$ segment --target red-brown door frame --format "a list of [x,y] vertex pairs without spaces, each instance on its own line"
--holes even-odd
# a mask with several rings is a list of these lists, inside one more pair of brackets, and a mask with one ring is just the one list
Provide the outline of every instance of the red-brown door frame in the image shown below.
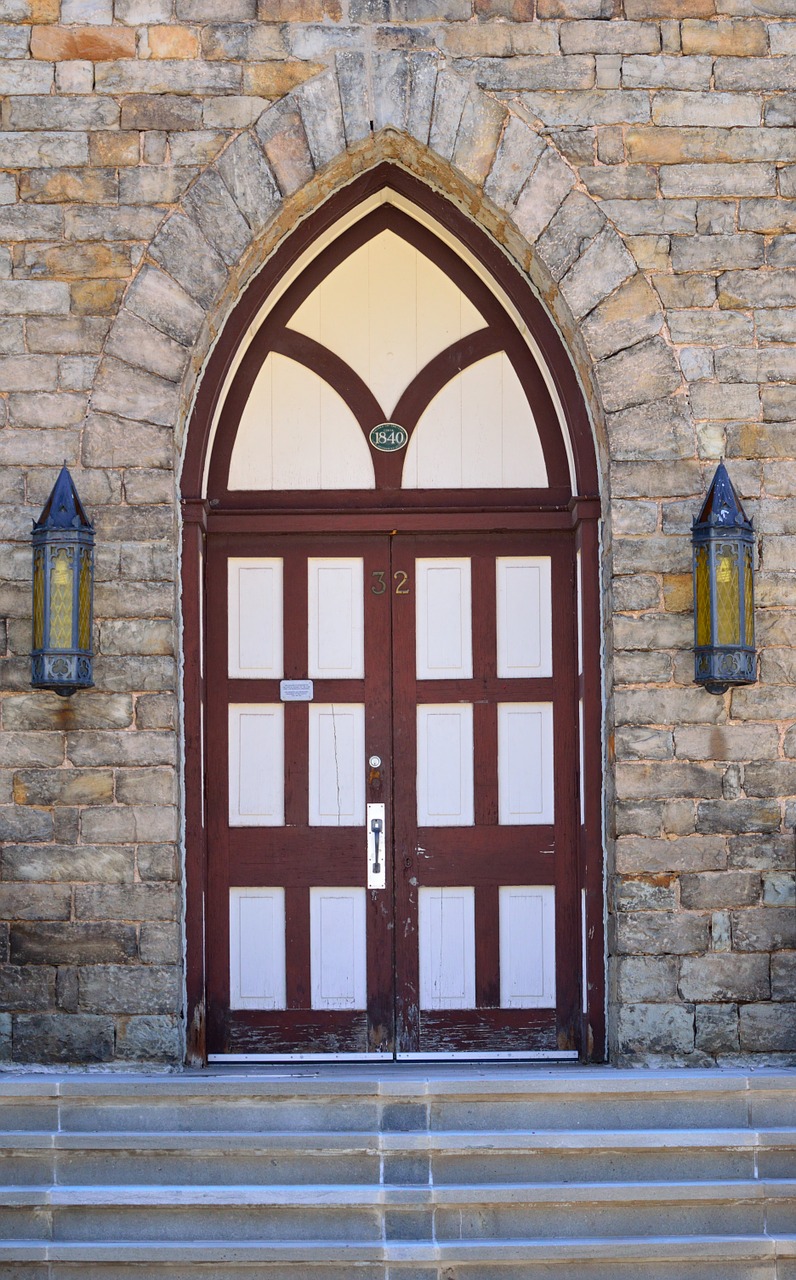
[[399,192],[453,231],[498,282],[532,332],[563,406],[574,462],[578,496],[548,504],[534,494],[533,508],[519,502],[468,513],[466,528],[489,530],[574,528],[580,553],[582,598],[583,669],[578,681],[584,714],[584,820],[578,831],[579,888],[585,892],[584,951],[587,984],[579,1033],[582,1061],[601,1061],[605,1055],[605,1006],[602,825],[602,714],[600,652],[599,484],[595,451],[585,403],[572,366],[559,335],[525,279],[493,241],[443,197],[395,166],[382,164],[337,193],[292,232],[239,299],[207,363],[190,422],[182,481],[182,613],[185,642],[184,675],[187,1057],[194,1066],[206,1062],[206,1003],[205,928],[207,897],[207,835],[205,815],[204,717],[206,696],[204,579],[207,537],[216,531],[301,532],[316,529],[424,532],[461,529],[463,512],[448,504],[400,509],[400,492],[379,507],[360,511],[302,508],[299,494],[291,509],[269,510],[266,494],[260,509],[236,507],[226,494],[224,506],[203,494],[205,466],[216,408],[236,352],[251,322],[278,281],[321,234],[370,196],[387,187]]

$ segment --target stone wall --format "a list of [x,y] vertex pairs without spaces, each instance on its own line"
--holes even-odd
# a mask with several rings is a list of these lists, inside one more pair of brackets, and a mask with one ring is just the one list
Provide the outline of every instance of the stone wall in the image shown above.
[[[530,272],[570,344],[587,391],[603,458],[606,513],[607,832],[613,1053],[617,1062],[796,1061],[796,926],[793,828],[796,823],[796,351],[796,25],[789,0],[624,0],[462,0],[85,0],[0,0],[0,413],[0,609],[5,621],[0,725],[0,1056],[15,1061],[181,1060],[183,1042],[178,706],[176,469],[194,378],[237,289],[299,212],[369,161],[366,141],[352,139],[343,104],[339,143],[331,141],[329,103],[359,76],[384,145],[472,209]],[[707,479],[722,454],[758,528],[760,684],[715,699],[694,687],[688,529]],[[65,458],[98,530],[96,690],[65,701],[29,691],[30,529]],[[421,65],[431,85],[426,117],[405,106]]]

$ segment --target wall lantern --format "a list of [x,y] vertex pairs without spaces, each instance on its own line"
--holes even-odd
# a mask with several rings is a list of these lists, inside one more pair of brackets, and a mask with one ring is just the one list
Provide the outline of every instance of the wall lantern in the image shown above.
[[754,683],[756,679],[756,659],[754,634],[753,557],[753,526],[743,509],[722,461],[717,469],[703,506],[692,527],[695,637],[695,681],[714,694],[723,694],[730,685]]
[[64,465],[38,520],[33,525],[33,635],[31,684],[36,688],[53,690],[63,696],[69,696],[79,689],[92,687],[92,636],[94,553],[94,528],[88,519],[68,470]]

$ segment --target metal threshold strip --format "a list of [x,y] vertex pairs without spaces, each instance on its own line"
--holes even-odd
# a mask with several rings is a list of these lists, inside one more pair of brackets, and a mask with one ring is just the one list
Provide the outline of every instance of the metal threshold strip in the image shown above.
[[394,1061],[412,1061],[421,1063],[425,1061],[549,1061],[578,1060],[578,1051],[550,1050],[552,1051],[467,1051],[401,1053],[395,1055],[355,1053],[300,1053],[290,1054],[244,1053],[208,1054],[207,1061],[212,1064],[270,1062],[355,1062],[387,1064]]

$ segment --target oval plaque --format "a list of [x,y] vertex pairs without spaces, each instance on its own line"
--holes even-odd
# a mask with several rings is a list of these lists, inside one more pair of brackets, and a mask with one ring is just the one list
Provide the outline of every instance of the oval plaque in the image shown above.
[[408,443],[408,432],[397,423],[383,423],[372,428],[369,434],[369,439],[373,447],[381,451],[390,452],[400,450]]

